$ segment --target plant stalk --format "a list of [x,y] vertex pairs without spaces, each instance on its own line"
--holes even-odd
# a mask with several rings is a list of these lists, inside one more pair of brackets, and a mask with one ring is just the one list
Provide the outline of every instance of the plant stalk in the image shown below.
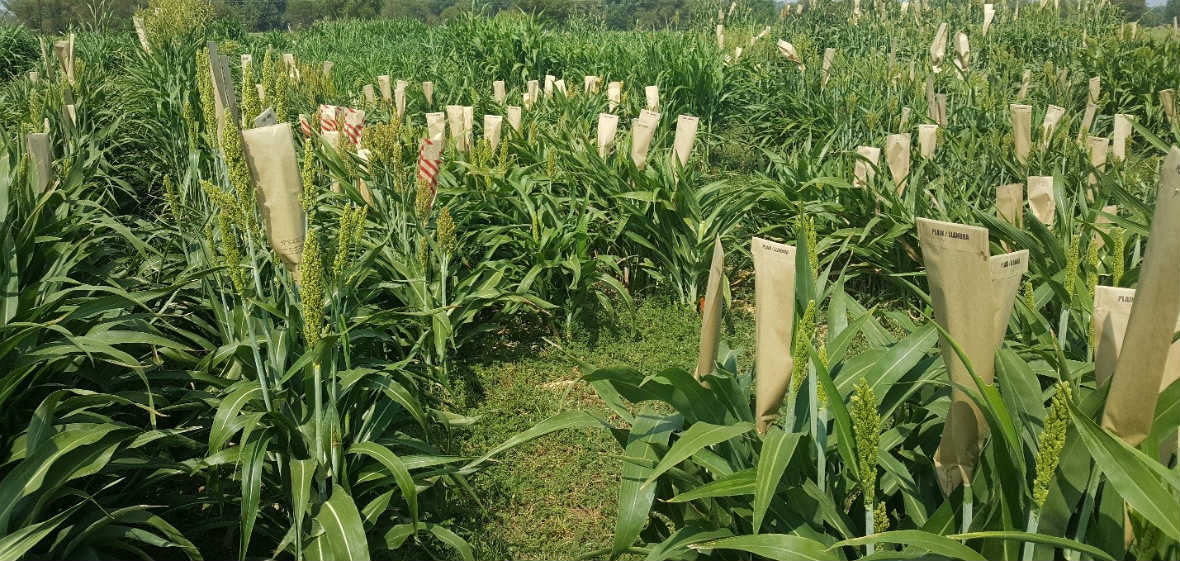
[[[1026,530],[1028,534],[1036,534],[1039,524],[1039,517],[1040,513],[1039,509],[1035,508],[1029,512]],[[1021,561],[1032,561],[1032,557],[1034,548],[1034,543],[1028,540],[1024,543]]]
[[[865,527],[866,535],[871,535],[875,533],[875,509],[867,500],[864,516],[865,516]],[[875,545],[869,542],[866,546],[866,555],[872,555],[875,551]]]

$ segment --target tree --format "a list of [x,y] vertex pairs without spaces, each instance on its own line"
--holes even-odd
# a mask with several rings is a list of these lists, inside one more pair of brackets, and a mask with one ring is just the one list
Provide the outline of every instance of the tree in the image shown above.
[[1123,9],[1127,21],[1135,21],[1139,19],[1146,10],[1145,0],[1116,0],[1115,4]]

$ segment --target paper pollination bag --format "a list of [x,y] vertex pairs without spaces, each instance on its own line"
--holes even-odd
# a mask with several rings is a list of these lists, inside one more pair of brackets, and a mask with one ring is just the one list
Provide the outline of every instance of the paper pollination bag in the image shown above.
[[994,4],[983,4],[983,21],[981,35],[985,37],[987,36],[990,26],[994,18],[995,12]]
[[1052,229],[1055,217],[1055,202],[1052,176],[1030,176],[1027,180],[1027,187],[1029,208],[1035,218],[1048,228]]
[[910,165],[910,152],[911,138],[909,133],[888,135],[885,150],[887,163],[899,196],[904,192]]
[[1142,264],[1134,301],[1128,319],[1122,347],[1110,385],[1101,424],[1134,447],[1140,444],[1150,433],[1158,400],[1159,390],[1166,376],[1175,376],[1176,365],[1171,365],[1173,372],[1167,372],[1169,355],[1173,346],[1172,338],[1180,315],[1180,267],[1175,266],[1180,260],[1180,148],[1172,147],[1161,167],[1158,193],[1145,255]]
[[631,156],[637,168],[641,170],[645,168],[649,148],[660,119],[660,114],[645,109],[641,111],[639,118],[635,120],[632,132]]
[[352,144],[358,146],[360,145],[366,112],[362,110],[356,110],[349,108],[344,114],[342,130]]
[[935,119],[938,125],[944,128],[947,126],[948,119],[947,100],[947,94],[940,93],[935,95],[935,103],[936,117]]
[[717,24],[715,29],[716,41],[718,49],[724,49],[724,26],[721,24]]
[[1127,142],[1130,137],[1132,130],[1132,123],[1133,116],[1126,114],[1116,114],[1114,118],[1114,125],[1111,139],[1112,143],[1111,150],[1114,158],[1116,162],[1121,162],[1126,159],[1127,151]]
[[493,97],[496,103],[500,104],[504,104],[507,98],[506,93],[505,82],[502,80],[497,80],[493,82]]
[[[373,199],[372,194],[365,180],[358,178],[356,185],[358,192],[365,203],[371,207],[373,204]],[[369,163],[372,154],[370,150],[363,148],[359,148],[357,151],[358,158],[367,165]]]
[[74,67],[74,59],[75,35],[71,32],[67,39],[54,42],[53,47],[54,53],[60,64],[68,83],[72,86],[75,82]]
[[1023,101],[1028,94],[1030,88],[1032,75],[1031,70],[1025,70],[1022,75],[1021,85],[1016,97],[1017,101]]
[[48,133],[29,133],[26,137],[26,147],[29,164],[29,170],[34,176],[35,194],[41,194],[48,188],[51,178],[51,163],[52,159],[50,139]]
[[1092,103],[1088,103],[1078,131],[1076,141],[1079,143],[1083,142],[1088,135],[1090,131],[1098,106]]
[[394,102],[396,114],[399,120],[403,118],[405,114],[406,102],[406,90],[408,86],[407,82],[403,80],[397,80],[395,84],[394,93]]
[[543,89],[544,95],[546,99],[551,98],[554,90],[554,86],[556,79],[556,77],[552,75],[546,75],[544,78],[544,85]]
[[568,97],[569,95],[568,90],[566,84],[563,79],[557,79],[554,84],[555,90],[563,95],[563,96]]
[[383,101],[388,102],[392,101],[392,96],[391,77],[388,75],[381,75],[377,77],[378,87]]
[[146,33],[146,29],[142,18],[138,16],[132,16],[133,26],[136,32],[141,47],[146,53],[151,54],[151,48]]
[[77,125],[77,121],[76,108],[75,104],[68,104],[64,106],[67,115],[72,125]]
[[323,61],[321,67],[322,73],[325,78],[329,78],[334,67],[334,61]]
[[1094,368],[1097,387],[1101,388],[1108,383],[1115,372],[1134,298],[1135,289],[1104,286],[1096,286],[1093,304],[1092,326],[1094,335]]
[[244,53],[240,55],[240,66],[243,74],[247,68],[252,65],[253,61],[251,53]]
[[1028,159],[1031,147],[1031,106],[1020,104],[1010,104],[1010,112],[1013,132],[1014,152],[1017,160],[1022,164],[1027,164]]
[[941,65],[945,57],[946,47],[948,36],[948,25],[944,22],[939,27],[929,49],[932,72],[936,74],[941,73]]
[[283,53],[282,58],[284,66],[288,73],[288,77],[292,79],[298,79],[299,77],[297,64],[293,53]]
[[901,116],[900,117],[898,131],[905,131],[908,127],[908,122],[911,114],[911,110],[908,106],[902,108]]
[[[994,372],[994,353],[996,349],[996,318],[1001,307],[994,300],[988,240],[988,232],[985,228],[918,218],[917,223],[919,241],[926,270],[935,319],[959,346],[970,361],[975,374],[985,383],[991,384]],[[940,335],[942,356],[952,383],[952,401],[945,420],[943,437],[933,459],[941,490],[948,495],[961,483],[970,483],[987,427],[976,405],[960,387],[976,388],[973,378],[945,336]],[[981,304],[981,296],[992,305]]]
[[444,136],[444,132],[447,124],[447,118],[445,114],[441,112],[430,112],[425,114],[427,129],[427,136],[430,138],[439,137],[441,146],[441,140]]
[[41,76],[40,72],[36,71],[31,71],[28,73],[28,77],[31,83],[36,84],[40,82],[40,78]]
[[1110,234],[1111,218],[1118,216],[1118,205],[1108,205],[1103,207],[1099,213],[1095,216],[1094,225],[1095,228],[1092,234],[1090,243],[1095,244],[1100,250],[1104,245],[1104,238],[1100,233]]
[[659,93],[658,86],[655,85],[645,86],[645,95],[646,109],[653,111],[659,111]]
[[996,207],[997,217],[1008,222],[1017,228],[1021,228],[1023,223],[1024,185],[1019,183],[1014,183],[1000,186],[996,188]]
[[922,124],[918,126],[918,140],[920,151],[920,155],[923,159],[928,160],[932,159],[935,155],[938,125],[932,124]]
[[370,105],[375,105],[376,101],[376,95],[375,90],[372,84],[365,84],[362,89],[362,92],[366,103]]
[[957,31],[954,37],[954,44],[956,52],[956,57],[954,62],[959,71],[964,73],[969,69],[970,53],[970,49],[968,37],[966,33],[962,31]]
[[[1099,171],[1103,171],[1107,160],[1108,146],[1108,139],[1101,137],[1090,136],[1088,139],[1089,160],[1092,167]],[[1088,184],[1093,186],[1097,181],[1097,177],[1094,173],[1090,173],[1088,179]]]
[[464,110],[463,106],[455,105],[447,105],[445,108],[448,128],[451,141],[456,150],[464,151],[465,128],[464,121]]
[[778,417],[777,412],[789,388],[793,367],[792,349],[795,296],[795,247],[755,237],[750,245],[755,272],[755,311],[756,331],[755,354],[756,386],[756,406],[755,417],[759,433],[765,433],[773,421]]
[[1101,91],[1101,79],[1098,75],[1089,79],[1088,84],[1088,103],[1094,104],[1098,105]]
[[601,82],[601,77],[590,75],[586,75],[584,78],[584,84],[583,88],[586,93],[597,93],[599,90],[599,86]]
[[1174,89],[1169,88],[1159,91],[1159,98],[1161,106],[1170,124],[1176,125],[1178,118],[1178,109]]
[[675,155],[681,167],[687,166],[692,150],[694,146],[699,124],[699,117],[682,114],[678,116],[673,146]]
[[1048,148],[1052,139],[1054,133],[1064,113],[1064,108],[1054,105],[1049,105],[1046,110],[1041,126],[1041,144],[1043,148]]
[[825,49],[822,61],[821,70],[821,90],[825,88],[830,78],[830,73],[836,52],[836,49],[830,47]]
[[300,200],[302,185],[299,166],[297,162],[291,128],[287,122],[269,126],[243,130],[243,148],[253,181],[258,188],[260,209],[270,244],[288,271],[299,282],[298,267],[301,261],[303,244],[305,237],[305,216]]
[[715,238],[709,274],[701,311],[702,319],[697,367],[694,372],[694,377],[698,379],[714,371],[721,328],[722,303],[724,270],[724,251],[719,238]]
[[492,150],[496,149],[500,141],[503,117],[498,115],[485,115],[483,123],[483,136]]
[[599,156],[605,158],[614,144],[619,118],[617,115],[609,113],[600,113],[597,128],[597,144]]
[[796,65],[800,71],[805,71],[806,67],[795,47],[789,42],[781,39],[777,41],[777,47],[780,54]]
[[859,146],[856,150],[857,157],[854,164],[853,185],[857,187],[866,187],[875,177],[875,173],[880,157],[880,149],[872,146]]
[[993,339],[994,348],[999,349],[1003,343],[1008,327],[1015,300],[1020,290],[1023,275],[1027,272],[1028,264],[1028,250],[1021,250],[1014,252],[990,257],[988,261],[991,285],[991,292]]
[[526,86],[526,90],[523,97],[523,105],[525,109],[532,109],[539,97],[539,84],[538,80],[529,80]]
[[608,107],[610,111],[614,111],[621,102],[622,87],[623,83],[619,81],[613,81],[608,83],[607,93],[608,101]]
[[421,85],[424,97],[426,101],[427,106],[433,106],[434,89],[434,85],[432,81],[423,81]]
[[473,131],[473,115],[474,111],[472,106],[464,106],[462,111],[463,117],[463,145],[465,151],[469,151],[474,146]]
[[519,132],[521,131],[522,116],[522,108],[518,106],[508,106],[506,109],[506,117],[510,125],[514,131]]

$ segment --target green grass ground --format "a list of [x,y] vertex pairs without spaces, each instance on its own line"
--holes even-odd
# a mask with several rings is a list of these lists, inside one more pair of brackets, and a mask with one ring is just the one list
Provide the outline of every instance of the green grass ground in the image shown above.
[[[514,450],[472,480],[487,508],[457,508],[464,518],[456,519],[469,533],[478,559],[569,559],[609,545],[613,535],[617,487],[621,468],[617,447],[604,432],[586,430],[557,432]],[[459,436],[461,452],[474,455],[561,411],[577,408],[609,417],[608,411],[589,385],[579,380],[584,373],[578,362],[597,367],[626,365],[647,372],[674,366],[691,368],[696,360],[701,316],[693,310],[664,300],[646,299],[636,310],[632,327],[604,326],[593,332],[579,332],[558,347],[543,340],[501,354],[505,357],[468,365],[479,395],[466,413],[481,417],[471,430]],[[753,317],[737,304],[723,334],[732,347],[752,349]]]

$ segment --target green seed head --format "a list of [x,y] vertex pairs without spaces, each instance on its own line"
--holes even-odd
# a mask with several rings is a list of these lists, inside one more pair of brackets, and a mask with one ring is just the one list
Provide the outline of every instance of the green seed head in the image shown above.
[[1080,235],[1075,234],[1072,238],[1066,257],[1066,267],[1064,281],[1064,287],[1071,302],[1075,295],[1075,290],[1078,278],[1078,272],[1080,257]]
[[1071,387],[1065,382],[1057,384],[1055,393],[1038,442],[1038,449],[1036,457],[1035,478],[1032,489],[1033,501],[1037,509],[1041,508],[1047,498],[1049,485],[1057,468],[1061,452],[1064,447],[1069,420],[1069,405],[1071,398]]
[[1124,274],[1126,243],[1126,231],[1122,228],[1116,228],[1112,230],[1113,243],[1113,247],[1109,258],[1113,261],[1111,265],[1112,275],[1112,285],[1118,287]]
[[857,475],[865,494],[865,505],[873,505],[875,497],[875,481],[877,473],[877,458],[881,429],[881,422],[874,393],[867,381],[861,378],[855,387],[850,410],[857,449]]
[[314,234],[310,232],[304,243],[302,258],[300,265],[300,299],[303,322],[303,333],[307,347],[312,347],[318,343],[321,338],[323,327],[323,281],[323,269],[321,260],[319,238]]
[[799,321],[796,328],[793,353],[794,368],[791,380],[792,391],[797,392],[807,378],[808,372],[808,352],[814,333],[815,303],[813,299],[808,304],[803,316]]
[[444,255],[449,255],[454,249],[456,245],[456,240],[455,225],[448,206],[444,206],[441,210],[437,220],[436,229],[436,239],[438,244]]

